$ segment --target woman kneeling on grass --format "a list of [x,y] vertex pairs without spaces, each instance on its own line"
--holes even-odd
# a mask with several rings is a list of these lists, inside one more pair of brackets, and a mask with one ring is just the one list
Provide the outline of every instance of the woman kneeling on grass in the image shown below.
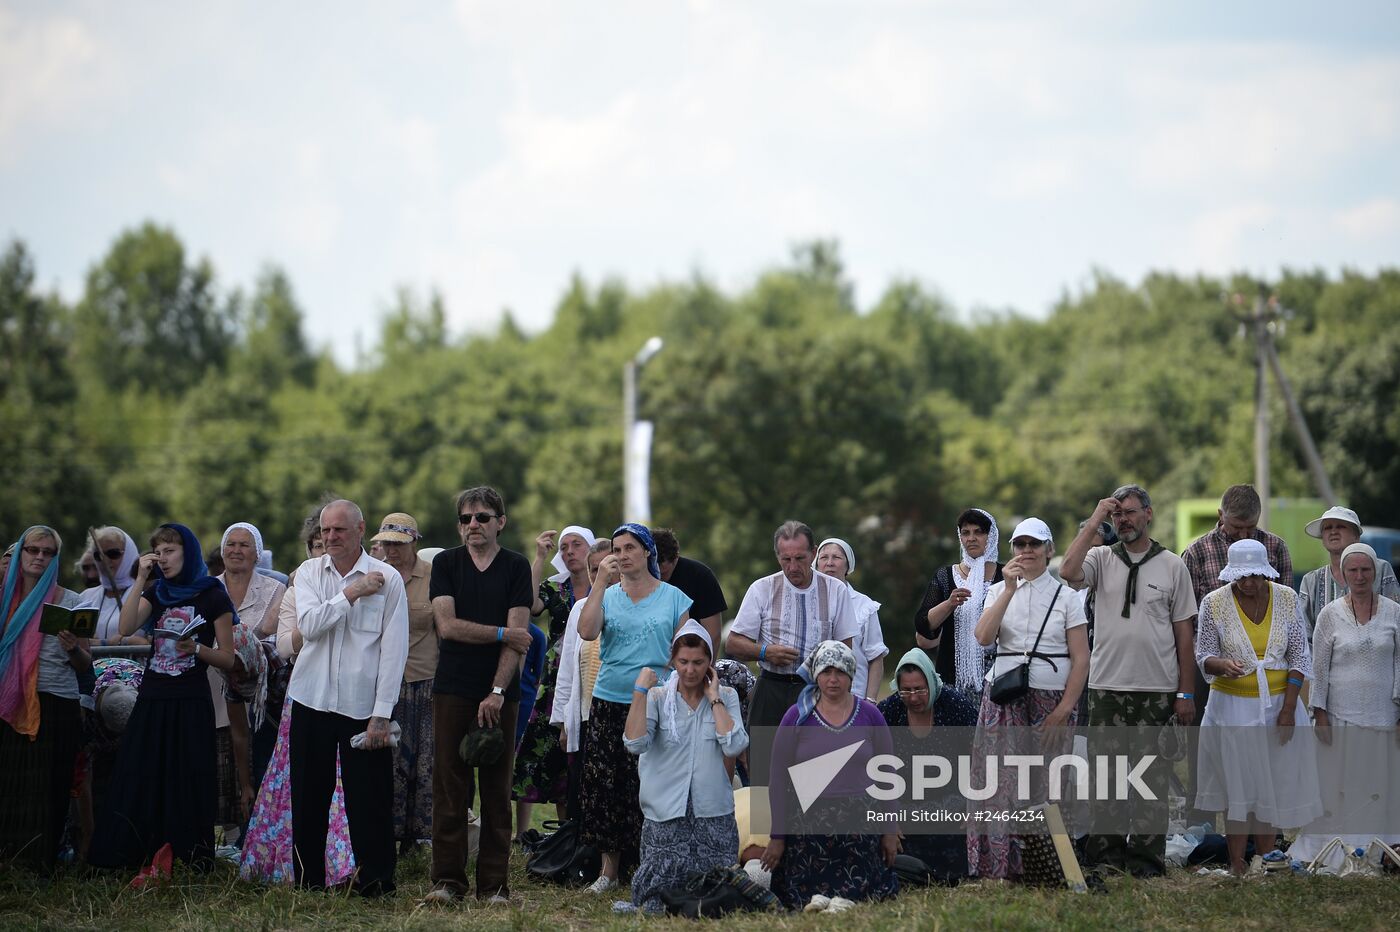
[[657,677],[651,668],[643,668],[638,675],[626,724],[624,745],[628,751],[639,756],[640,802],[644,818],[641,836],[640,864],[632,879],[632,903],[650,912],[661,912],[660,889],[682,885],[691,873],[731,865],[739,845],[733,795],[724,760],[735,757],[748,746],[736,691],[720,684],[714,669],[711,639],[704,626],[690,619],[677,632],[672,641],[671,664],[675,671],[664,686],[656,687]]

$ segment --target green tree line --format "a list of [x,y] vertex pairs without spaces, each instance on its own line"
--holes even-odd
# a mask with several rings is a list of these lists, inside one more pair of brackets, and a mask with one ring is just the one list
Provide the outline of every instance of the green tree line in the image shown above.
[[[568,282],[548,328],[529,335],[506,314],[494,332],[452,336],[441,299],[401,290],[384,316],[376,349],[352,369],[313,349],[289,276],[269,266],[247,287],[224,286],[209,259],[188,256],[175,231],[150,223],[125,231],[91,268],[75,305],[38,289],[34,257],[18,240],[0,256],[0,529],[10,541],[31,523],[51,523],[65,535],[69,564],[88,525],[118,524],[140,541],[163,520],[187,523],[212,547],[223,527],[241,519],[258,524],[285,571],[300,558],[300,520],[327,492],[360,502],[371,525],[390,510],[416,514],[430,545],[456,544],[452,496],[466,485],[492,484],[505,495],[510,518],[503,543],[528,553],[538,530],[581,522],[605,533],[621,519],[621,368],[649,336],[661,335],[666,347],[641,373],[640,415],[656,423],[651,490],[655,523],[676,528],[684,551],[713,565],[735,610],[749,581],[772,571],[771,530],[790,516],[852,543],[859,562],[852,583],[878,601],[892,650],[912,641],[908,622],[931,572],[957,555],[953,519],[967,505],[983,506],[1004,523],[1032,513],[1047,519],[1064,546],[1098,499],[1121,482],[1142,482],[1157,500],[1157,538],[1171,543],[1171,505],[1252,478],[1253,348],[1222,296],[1272,294],[1293,313],[1279,339],[1281,356],[1338,493],[1371,524],[1400,524],[1400,269],[1363,274],[1283,271],[1276,280],[1151,274],[1135,285],[1098,271],[1077,293],[1065,293],[1043,320],[1003,312],[962,316],[930,288],[911,280],[891,282],[871,308],[859,309],[834,242],[803,243],[741,291],[726,293],[701,274],[638,291],[617,280]],[[1275,391],[1274,495],[1314,494]]]

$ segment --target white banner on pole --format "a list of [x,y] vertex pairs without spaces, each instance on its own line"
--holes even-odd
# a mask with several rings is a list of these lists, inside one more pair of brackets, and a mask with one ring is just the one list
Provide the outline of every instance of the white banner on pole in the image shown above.
[[626,472],[624,511],[627,520],[649,525],[651,520],[651,512],[649,490],[649,479],[651,448],[653,436],[653,422],[643,420],[634,423]]

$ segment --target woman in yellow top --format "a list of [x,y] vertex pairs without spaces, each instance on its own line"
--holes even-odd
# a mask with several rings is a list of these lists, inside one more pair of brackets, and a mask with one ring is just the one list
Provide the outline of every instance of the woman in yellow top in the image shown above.
[[[1262,855],[1273,849],[1277,828],[1297,828],[1322,814],[1310,724],[1298,694],[1312,669],[1301,602],[1291,588],[1271,581],[1278,577],[1261,542],[1246,538],[1229,546],[1227,564],[1218,577],[1225,585],[1205,596],[1200,607],[1195,656],[1212,688],[1201,726],[1196,806],[1202,810],[1225,812],[1231,872],[1238,874],[1263,872]],[[1256,854],[1247,867],[1244,857],[1249,835],[1255,838]]]

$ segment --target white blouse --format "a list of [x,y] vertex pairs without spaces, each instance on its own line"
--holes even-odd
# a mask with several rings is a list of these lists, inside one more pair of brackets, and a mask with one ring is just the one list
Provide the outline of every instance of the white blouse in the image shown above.
[[[1073,591],[1046,572],[1035,579],[1021,584],[1005,610],[997,636],[995,661],[985,680],[990,683],[998,676],[1022,663],[1024,654],[1032,649],[1044,621],[1044,632],[1036,649],[1037,653],[1052,656],[1054,662],[1034,657],[1030,664],[1029,684],[1032,689],[1063,690],[1067,683],[1070,667],[1067,633],[1070,629],[1087,623],[1082,604]],[[989,587],[984,605],[991,606],[1000,598],[1009,581],[1001,581]]]

